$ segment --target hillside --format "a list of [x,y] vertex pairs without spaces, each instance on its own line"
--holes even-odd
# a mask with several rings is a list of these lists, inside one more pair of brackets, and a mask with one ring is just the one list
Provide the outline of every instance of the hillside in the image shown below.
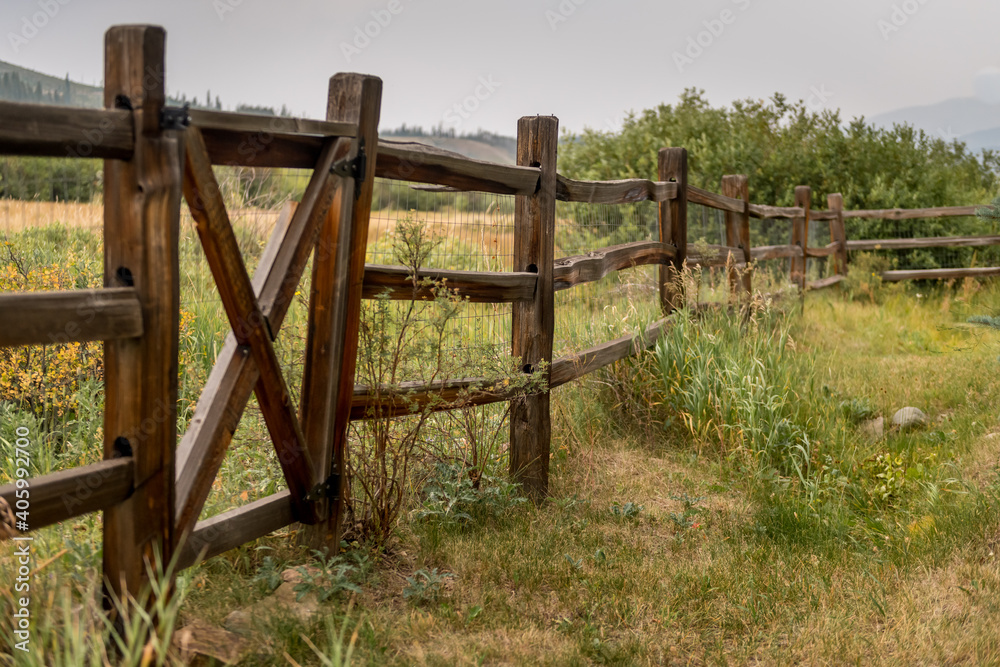
[[967,143],[971,150],[989,149],[1000,150],[1000,105],[990,105],[976,98],[953,98],[936,104],[903,108],[874,116],[868,119],[870,123],[878,127],[891,128],[893,124],[909,124],[934,136],[949,139],[958,139]]
[[979,151],[985,149],[1000,150],[1000,126],[967,134],[962,136],[961,140],[965,142],[970,150],[975,151]]
[[399,142],[415,142],[454,152],[469,158],[503,164],[516,164],[516,140],[510,139],[511,146],[501,145],[492,145],[483,141],[469,138],[430,136],[401,136],[394,135],[385,137],[388,140]]
[[[103,105],[103,88],[74,82],[65,77],[61,78],[38,72],[9,63],[0,60],[0,99],[14,101],[53,103],[68,106],[99,108]],[[30,90],[29,97],[18,95],[19,90]],[[40,84],[41,99],[35,96]]]

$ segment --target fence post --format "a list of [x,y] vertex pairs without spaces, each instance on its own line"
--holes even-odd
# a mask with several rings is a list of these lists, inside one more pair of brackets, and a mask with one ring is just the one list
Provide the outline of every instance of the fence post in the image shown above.
[[749,224],[749,192],[748,175],[727,175],[722,177],[721,192],[724,196],[742,200],[745,204],[743,214],[726,211],[725,215],[726,225],[726,245],[730,247],[738,247],[742,249],[743,253],[742,261],[746,264],[742,274],[735,267],[730,274],[730,287],[733,293],[737,293],[737,281],[741,283],[741,291],[748,301],[752,291],[750,263],[751,259],[750,231]]
[[679,278],[687,252],[687,211],[688,159],[687,150],[683,148],[662,148],[658,155],[658,180],[665,182],[674,180],[677,184],[677,196],[673,199],[659,203],[660,242],[674,245],[676,253],[671,263],[660,267],[660,293],[662,310],[667,314],[682,305],[683,291],[678,283]]
[[796,186],[795,191],[795,206],[804,208],[804,215],[793,218],[792,225],[792,245],[800,246],[803,256],[791,258],[791,281],[798,284],[803,295],[806,287],[807,253],[811,195],[811,188],[807,186]]
[[836,215],[830,222],[831,241],[838,244],[836,259],[836,274],[846,276],[847,270],[847,258],[846,231],[843,214],[844,207],[842,194],[837,193],[828,195],[828,208]]
[[174,528],[176,409],[178,383],[179,273],[178,243],[182,182],[183,142],[177,131],[161,129],[161,111],[165,103],[164,72],[165,30],[154,26],[114,26],[106,33],[104,100],[106,108],[133,109],[135,148],[133,159],[104,161],[104,201],[105,287],[134,287],[141,302],[144,328],[142,337],[105,343],[104,353],[106,396],[104,427],[104,459],[131,454],[134,460],[134,492],[126,501],[105,512],[103,555],[106,606],[111,593],[123,602],[138,595],[148,580],[147,567],[153,565],[157,549],[165,564],[172,558],[176,543]]
[[339,74],[331,78],[329,86],[327,120],[358,124],[358,138],[352,150],[365,153],[365,172],[357,178],[343,179],[321,230],[313,261],[306,350],[300,407],[300,417],[307,446],[315,466],[313,483],[335,482],[334,497],[320,503],[318,524],[304,528],[302,542],[335,555],[339,548],[344,493],[343,478],[345,450],[357,361],[363,278],[376,166],[382,83],[380,78],[355,74]]
[[[541,167],[541,181],[535,194],[516,196],[514,239],[514,271],[537,273],[538,277],[533,301],[513,304],[512,355],[519,358],[525,372],[535,370],[541,362],[552,363],[554,324],[554,253],[556,186],[556,162],[558,142],[558,118],[538,116],[521,118],[518,124],[517,165]],[[513,480],[522,484],[525,493],[538,503],[548,492],[551,429],[550,416],[550,397],[546,386],[545,391],[513,400],[510,413],[510,473]]]

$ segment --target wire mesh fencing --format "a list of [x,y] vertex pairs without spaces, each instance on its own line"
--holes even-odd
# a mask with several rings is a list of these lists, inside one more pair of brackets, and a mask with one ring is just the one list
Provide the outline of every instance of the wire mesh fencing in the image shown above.
[[[613,273],[600,280],[555,293],[554,357],[564,356],[638,331],[656,319],[659,312],[658,281],[658,266],[640,266]],[[646,202],[616,205],[556,202],[555,255],[557,259],[585,254],[615,245],[659,240],[658,209],[656,202]]]
[[[807,248],[822,249],[834,241],[833,230],[833,221],[809,221]],[[806,260],[806,276],[809,281],[830,277],[836,273],[836,259],[835,256],[811,257]]]
[[[937,237],[950,237],[991,236],[1000,234],[1000,227],[996,221],[986,220],[973,216],[898,220],[851,218],[845,220],[847,240],[906,239]],[[1000,266],[1000,246],[958,247],[939,246],[930,248],[894,249],[880,248],[864,251],[885,259],[890,269],[909,270]]]

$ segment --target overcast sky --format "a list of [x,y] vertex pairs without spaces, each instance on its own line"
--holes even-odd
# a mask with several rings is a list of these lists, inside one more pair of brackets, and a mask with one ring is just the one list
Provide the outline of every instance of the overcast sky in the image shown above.
[[685,87],[704,88],[713,104],[727,104],[736,98],[768,98],[775,92],[819,106],[840,108],[847,118],[978,94],[1000,102],[1000,3],[995,0],[713,0],[706,1],[572,0],[361,0],[340,2],[309,0],[0,0],[0,60],[97,85],[101,84],[103,32],[114,23],[153,23],[167,28],[167,89],[203,99],[208,88],[230,108],[238,102],[287,107],[298,115],[323,117],[328,77],[341,70],[376,74],[384,80],[382,129],[403,123],[514,134],[518,116],[554,114],[568,130],[617,128],[626,112],[674,102]]

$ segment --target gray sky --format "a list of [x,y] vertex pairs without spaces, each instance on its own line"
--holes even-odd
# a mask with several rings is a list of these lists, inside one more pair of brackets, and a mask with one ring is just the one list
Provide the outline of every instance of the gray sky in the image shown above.
[[461,132],[480,128],[514,135],[518,116],[553,113],[569,130],[616,128],[626,112],[674,102],[685,87],[704,88],[714,105],[746,97],[765,98],[777,91],[815,106],[840,107],[846,117],[875,114],[901,107],[976,95],[977,74],[979,94],[1000,103],[1000,3],[995,0],[713,0],[702,2],[617,0],[507,0],[500,2],[445,0],[364,0],[333,2],[309,0],[0,0],[0,60],[96,85],[101,82],[103,32],[114,23],[154,23],[167,28],[168,90],[202,98],[208,88],[229,107],[241,102],[287,107],[295,113],[320,118],[324,114],[327,78],[340,70],[376,74],[384,80],[382,128],[418,124],[428,128],[441,122]]

